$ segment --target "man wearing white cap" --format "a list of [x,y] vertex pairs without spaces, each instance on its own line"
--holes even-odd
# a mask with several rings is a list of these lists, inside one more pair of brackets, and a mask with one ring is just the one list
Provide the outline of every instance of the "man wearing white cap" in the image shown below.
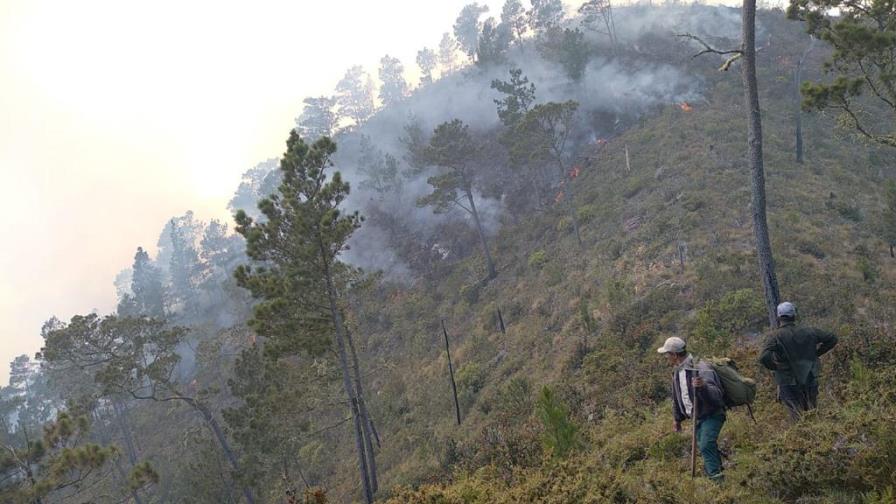
[[817,407],[818,385],[817,380],[820,372],[819,357],[832,349],[837,343],[838,339],[834,334],[810,327],[799,327],[795,326],[796,308],[791,302],[783,302],[777,306],[777,311],[780,327],[767,336],[759,361],[765,367],[773,371],[778,388],[778,399],[785,404],[794,420],[798,419],[803,412]]
[[697,361],[687,351],[685,341],[677,337],[669,337],[657,351],[665,355],[670,365],[674,367],[672,392],[673,404],[674,431],[681,432],[681,421],[694,417],[694,398],[697,398],[696,429],[697,444],[704,462],[704,471],[713,481],[721,481],[723,477],[721,455],[718,448],[718,439],[722,426],[726,420],[722,386],[717,374],[708,363]]

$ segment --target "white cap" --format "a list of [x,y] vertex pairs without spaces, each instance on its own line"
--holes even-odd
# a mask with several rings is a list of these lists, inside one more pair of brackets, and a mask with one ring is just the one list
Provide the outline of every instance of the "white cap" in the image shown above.
[[678,337],[671,337],[666,339],[664,345],[656,350],[659,353],[680,353],[684,351],[686,347],[685,341]]
[[796,309],[794,305],[790,302],[781,302],[777,307],[777,317],[786,317],[793,318],[795,317]]

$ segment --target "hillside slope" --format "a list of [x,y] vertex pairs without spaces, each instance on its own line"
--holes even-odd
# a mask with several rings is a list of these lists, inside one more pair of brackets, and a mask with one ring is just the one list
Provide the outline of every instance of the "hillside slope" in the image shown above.
[[[673,104],[610,141],[594,145],[572,190],[585,244],[579,249],[561,205],[513,223],[509,218],[493,242],[500,276],[485,286],[479,281],[484,267],[475,256],[458,265],[441,282],[379,288],[362,302],[356,322],[365,342],[375,392],[374,413],[383,425],[382,471],[385,482],[415,486],[426,481],[441,483],[416,490],[395,488],[391,502],[796,502],[885,502],[894,485],[896,430],[893,379],[896,375],[896,266],[876,234],[882,205],[881,177],[892,176],[895,157],[838,134],[829,118],[807,117],[807,160],[802,166],[793,161],[792,103],[787,43],[767,50],[760,60],[770,225],[783,297],[798,303],[801,321],[837,330],[842,344],[825,359],[820,410],[795,427],[789,425],[768,375],[760,371],[755,360],[764,313],[752,242],[742,99],[738,75],[712,75],[712,61],[706,64],[707,93],[689,112]],[[685,336],[695,353],[733,356],[761,384],[754,425],[743,412],[731,412],[721,442],[728,455],[728,481],[721,489],[687,477],[688,439],[672,433],[667,368],[653,350],[669,335]],[[540,445],[544,426],[534,414],[536,396],[549,383],[569,409],[571,418],[581,429],[581,448],[565,460],[552,459]],[[448,322],[463,414],[463,424],[456,426],[438,319]],[[507,326],[506,337],[497,330],[495,308],[500,308]],[[799,32],[783,26],[784,36]]]

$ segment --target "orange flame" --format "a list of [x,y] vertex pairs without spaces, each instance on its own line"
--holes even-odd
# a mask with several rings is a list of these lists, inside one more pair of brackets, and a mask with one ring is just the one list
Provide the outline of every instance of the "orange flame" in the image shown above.
[[570,179],[574,179],[578,177],[581,171],[581,166],[575,164],[569,174],[570,178]]
[[600,146],[606,145],[608,141],[606,139],[602,138],[599,138],[595,139],[594,143]]
[[564,197],[564,193],[565,192],[561,191],[559,192],[558,192],[555,198],[555,203],[558,203],[562,201]]
[[694,109],[693,108],[688,102],[683,102],[678,105],[681,110],[685,112],[690,112]]

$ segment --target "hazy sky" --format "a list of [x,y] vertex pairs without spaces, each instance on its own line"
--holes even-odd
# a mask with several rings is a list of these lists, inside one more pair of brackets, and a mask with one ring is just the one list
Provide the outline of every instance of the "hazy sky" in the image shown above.
[[[241,173],[263,160],[279,155],[304,97],[330,93],[348,66],[362,64],[373,70],[381,56],[389,52],[412,68],[417,49],[436,45],[467,0],[306,1],[302,0],[240,2],[195,0],[139,2],[128,0],[0,0],[0,291],[0,381],[6,383],[9,361],[16,355],[40,350],[39,325],[52,314],[66,320],[74,314],[114,309],[113,277],[131,263],[137,245],[154,248],[166,219],[192,209],[201,219],[228,218],[226,204],[239,182]],[[498,15],[502,0],[483,1]]]

